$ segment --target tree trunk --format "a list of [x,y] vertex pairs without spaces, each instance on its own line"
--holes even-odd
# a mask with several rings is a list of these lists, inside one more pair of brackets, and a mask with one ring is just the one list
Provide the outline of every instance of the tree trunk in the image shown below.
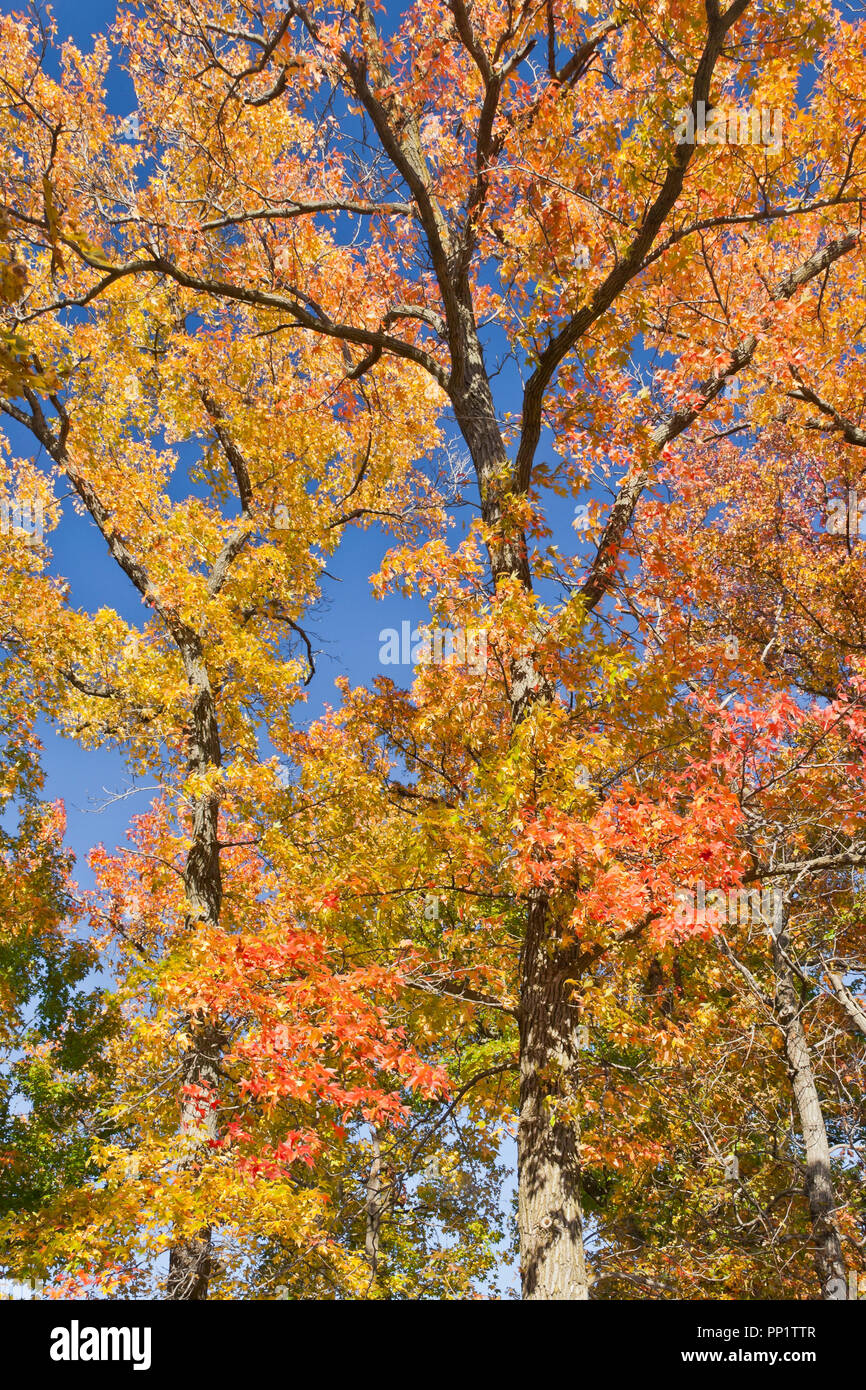
[[[195,1236],[178,1241],[171,1249],[166,1295],[169,1300],[206,1300],[212,1267],[212,1228],[208,1225],[200,1228]],[[192,1040],[182,1059],[182,1082],[184,1087],[200,1087],[215,1096],[217,1091],[224,1040],[219,1029],[203,1020],[190,1021]],[[200,1167],[202,1154],[209,1149],[209,1142],[217,1137],[216,1109],[208,1104],[204,1106],[184,1088],[181,1104],[181,1133],[188,1138],[192,1150],[185,1164],[193,1173]]]
[[[185,1021],[189,1043],[182,1057],[181,1134],[188,1139],[190,1151],[183,1163],[188,1172],[196,1173],[218,1132],[216,1106],[207,1102],[217,1098],[225,1039],[219,1024],[200,1015]],[[194,932],[201,923],[218,924],[221,910],[222,890],[218,834],[219,798],[211,793],[200,797],[194,806],[192,839],[184,868],[187,931]],[[202,773],[221,765],[221,749],[214,700],[199,641],[193,634],[183,634],[181,649],[193,699],[189,767]],[[212,1268],[212,1233],[210,1225],[204,1225],[193,1236],[178,1240],[171,1248],[166,1298],[170,1300],[206,1300]],[[190,1092],[190,1086],[206,1093],[204,1106],[201,1093]]]
[[386,1189],[383,1177],[379,1131],[373,1126],[372,1131],[372,1153],[366,1193],[366,1213],[365,1256],[371,1271],[371,1287],[377,1273],[381,1224],[386,1204]]
[[816,1266],[823,1300],[845,1300],[847,1296],[846,1270],[835,1215],[836,1202],[832,1178],[828,1138],[807,1041],[802,1023],[799,997],[789,956],[789,943],[786,922],[773,940],[773,952],[776,977],[775,1014],[783,1033],[788,1069],[805,1149],[806,1172],[805,1190],[809,1206]]
[[556,1107],[572,1100],[576,1078],[577,1046],[577,1021],[574,1006],[568,1002],[563,963],[551,937],[546,899],[538,892],[529,903],[527,936],[522,958],[520,1020],[520,1108],[518,1138],[518,1213],[523,1298],[530,1300],[587,1300],[588,1288],[579,1193],[579,1145],[574,1115],[557,1115]]
[[[588,1286],[579,1195],[579,1148],[574,1115],[564,1115],[551,1125],[551,1104],[570,1098],[575,1081],[577,1027],[574,1009],[568,1001],[567,968],[551,934],[548,902],[539,892],[529,902],[520,973],[520,1106],[518,1136],[518,1220],[523,1298],[531,1300],[587,1300]],[[494,403],[470,309],[464,307],[464,389],[455,399],[455,412],[477,472],[483,519],[490,531],[489,556],[494,585],[515,580],[527,593],[532,588],[525,537],[506,516],[512,470],[496,419]],[[551,694],[536,666],[530,637],[527,648],[514,654],[509,664],[511,722],[515,728],[529,716],[537,703]]]

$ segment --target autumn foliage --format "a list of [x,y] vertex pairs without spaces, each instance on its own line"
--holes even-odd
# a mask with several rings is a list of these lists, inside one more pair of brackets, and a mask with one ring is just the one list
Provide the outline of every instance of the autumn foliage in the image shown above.
[[[55,1296],[206,1298],[846,1299],[866,1274],[863,1111],[866,1052],[866,605],[858,488],[866,504],[866,369],[863,364],[866,26],[821,0],[805,15],[785,0],[671,0],[665,4],[430,0],[410,5],[141,0],[87,47],[24,15],[0,17],[0,412],[0,655],[2,836],[0,866],[0,1032],[28,1119],[0,1089],[0,1255],[17,1275],[45,1277]],[[436,659],[332,682],[317,650],[334,568],[347,554],[368,600],[370,666],[376,666],[377,600],[423,605],[436,631],[484,633],[483,660]],[[95,843],[76,884],[58,807],[43,800],[41,729],[119,756],[146,788],[121,844]],[[96,605],[80,601],[63,529],[86,520],[108,579]],[[700,139],[693,131],[712,112],[748,113]],[[45,521],[37,534],[14,522],[26,497]],[[118,72],[134,91],[134,118],[116,108]],[[42,1130],[53,1115],[65,1141],[49,1160]]]

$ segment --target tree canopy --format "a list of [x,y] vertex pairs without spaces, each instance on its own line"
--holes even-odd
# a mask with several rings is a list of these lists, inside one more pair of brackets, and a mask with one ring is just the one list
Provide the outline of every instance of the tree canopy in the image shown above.
[[[864,246],[866,23],[821,0],[805,14],[785,0],[437,0],[387,7],[362,0],[140,0],[90,43],[61,42],[51,16],[0,16],[0,390],[2,775],[17,816],[0,845],[0,1026],[11,1051],[0,1083],[0,1255],[11,1269],[106,1297],[460,1299],[848,1299],[866,1269],[864,1169],[866,726]],[[37,732],[44,724],[93,754],[111,748],[152,790],[120,846],[91,846],[88,887],[74,884],[60,807],[41,800]],[[344,673],[307,715],[324,679],[315,631],[343,558],[372,598],[425,606],[426,621],[366,635],[382,669],[367,680]],[[111,564],[94,608],[61,565],[65,498]],[[133,115],[114,104],[117,72],[135,89]]]

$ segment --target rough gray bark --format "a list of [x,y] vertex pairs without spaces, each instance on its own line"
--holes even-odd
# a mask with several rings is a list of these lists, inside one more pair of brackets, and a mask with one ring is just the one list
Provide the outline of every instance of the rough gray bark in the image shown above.
[[522,1288],[524,1299],[583,1301],[589,1296],[580,1201],[580,1166],[577,1128],[573,1116],[557,1114],[557,1108],[572,1099],[576,1087],[577,1025],[575,1007],[569,1002],[562,961],[556,951],[549,950],[548,906],[542,895],[536,893],[530,902],[522,965],[522,993],[520,1019],[520,1098],[518,1141],[519,1192],[518,1215]]
[[371,1283],[377,1274],[381,1225],[387,1200],[386,1185],[383,1180],[383,1169],[379,1133],[374,1127],[372,1131],[372,1153],[366,1192],[366,1211],[365,1256],[371,1270]]
[[847,1296],[847,1276],[835,1214],[836,1203],[827,1133],[807,1040],[801,1019],[801,1008],[793,969],[789,957],[790,947],[786,921],[773,939],[773,957],[776,980],[774,1007],[776,1018],[783,1035],[786,1060],[805,1150],[805,1191],[809,1206],[815,1261],[823,1300],[845,1300]]
[[843,976],[836,971],[828,969],[827,974],[833,993],[845,1012],[851,1023],[866,1037],[866,1012],[845,984]]

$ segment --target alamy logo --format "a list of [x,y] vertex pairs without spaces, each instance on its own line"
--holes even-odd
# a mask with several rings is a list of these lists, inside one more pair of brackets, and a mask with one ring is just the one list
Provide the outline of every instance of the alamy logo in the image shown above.
[[702,881],[696,885],[695,890],[677,889],[675,895],[674,919],[680,926],[703,925],[711,926],[756,924],[765,926],[771,934],[778,935],[783,919],[784,896],[781,889],[771,887],[759,890],[713,888],[707,891]]
[[139,117],[137,112],[133,112],[127,117],[121,120],[118,131],[118,136],[120,140],[124,140],[132,142],[136,142],[140,140],[140,126]]
[[28,499],[1,499],[0,504],[0,532],[24,537],[29,545],[35,537],[41,542],[44,532],[44,514],[43,503],[39,498],[34,501]]
[[584,532],[594,530],[600,526],[602,513],[602,507],[596,500],[578,503],[574,507],[574,518],[571,524],[573,529],[579,532]]
[[22,1300],[31,1298],[36,1294],[40,1293],[45,1286],[45,1280],[32,1278],[28,1281],[0,1278],[0,1300]]
[[693,108],[682,108],[676,113],[677,125],[675,134],[677,144],[702,145],[743,144],[760,145],[778,150],[782,143],[782,112],[777,108],[772,110],[765,107],[727,110],[720,107],[710,108],[708,117],[707,104],[703,101],[697,101],[697,116]]
[[487,663],[487,633],[485,629],[412,629],[409,621],[402,621],[400,633],[391,628],[380,631],[378,640],[380,644],[379,658],[381,665],[436,664],[464,665],[477,674],[485,672]]
[[50,1358],[55,1361],[132,1361],[134,1370],[148,1370],[151,1364],[151,1329],[147,1327],[80,1327],[78,1320],[72,1320],[69,1327],[55,1327],[51,1333]]
[[828,503],[826,529],[829,534],[855,538],[866,534],[866,500],[859,502],[857,490],[850,487],[847,494],[847,501],[843,498],[833,499]]

